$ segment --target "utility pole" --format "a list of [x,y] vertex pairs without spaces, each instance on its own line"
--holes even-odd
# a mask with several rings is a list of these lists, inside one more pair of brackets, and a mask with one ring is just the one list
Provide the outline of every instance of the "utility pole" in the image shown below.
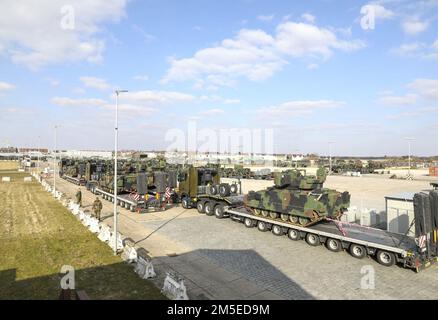
[[115,91],[116,95],[116,104],[115,125],[115,129],[114,162],[114,205],[113,209],[114,213],[113,212],[114,222],[113,220],[114,228],[114,255],[117,255],[117,245],[118,241],[117,224],[117,179],[118,172],[117,174],[118,149],[118,101],[119,95],[120,93],[129,92],[126,90],[117,90]]

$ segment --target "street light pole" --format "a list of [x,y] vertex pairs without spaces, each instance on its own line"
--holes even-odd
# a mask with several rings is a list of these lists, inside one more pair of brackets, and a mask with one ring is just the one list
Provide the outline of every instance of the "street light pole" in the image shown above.
[[411,168],[411,142],[415,139],[413,138],[405,138],[408,142],[408,162],[409,166],[408,171],[408,176],[411,176],[411,170],[410,172]]
[[56,195],[56,163],[57,155],[56,157],[57,147],[57,125],[55,125],[55,144],[54,148],[53,163],[53,194]]
[[40,138],[42,137],[38,136],[38,148],[37,153],[38,151],[37,156],[37,172],[39,176],[40,173],[40,147],[41,143]]
[[332,170],[332,162],[331,149],[331,144],[332,146],[333,142],[328,142],[329,146],[329,174],[331,174]]
[[126,90],[117,90],[115,91],[116,95],[116,103],[115,126],[115,144],[114,150],[115,148],[114,159],[114,204],[113,211],[114,223],[113,221],[114,227],[114,255],[117,255],[117,245],[118,241],[117,224],[117,172],[118,150],[118,102],[119,94],[125,92],[129,92]]

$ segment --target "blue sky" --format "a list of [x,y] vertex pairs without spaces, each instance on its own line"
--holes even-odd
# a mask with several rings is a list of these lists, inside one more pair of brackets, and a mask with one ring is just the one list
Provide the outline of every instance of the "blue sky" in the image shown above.
[[4,0],[0,5],[0,145],[53,147],[54,125],[58,125],[59,147],[71,149],[111,150],[113,144],[114,90],[118,88],[129,89],[120,99],[120,149],[164,150],[170,146],[165,138],[171,129],[186,133],[189,121],[196,123],[198,130],[272,129],[274,133],[274,152],[327,154],[329,141],[334,155],[399,155],[407,153],[406,137],[414,138],[412,153],[420,155],[438,155],[438,1],[289,1],[236,0],[220,1],[195,0],[183,1],[96,0],[92,1],[22,1]]

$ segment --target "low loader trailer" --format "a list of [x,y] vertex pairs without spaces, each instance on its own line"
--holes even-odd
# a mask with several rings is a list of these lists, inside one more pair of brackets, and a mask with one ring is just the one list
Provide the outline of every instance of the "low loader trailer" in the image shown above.
[[[118,205],[132,212],[144,213],[154,211],[163,211],[168,209],[174,205],[168,202],[161,198],[162,196],[161,194],[140,196],[136,194],[124,194],[117,194],[117,205]],[[97,187],[95,187],[89,190],[96,195],[101,195],[103,199],[114,203],[114,194],[103,190]]]
[[67,175],[65,175],[65,174],[61,176],[63,179],[71,183],[75,184],[79,186],[85,186],[86,184],[86,180],[83,178],[78,178]]
[[[428,255],[426,248],[420,247],[416,239],[403,235],[382,230],[334,220],[323,220],[317,224],[306,227],[296,225],[276,219],[254,215],[251,210],[243,206],[234,207],[231,205],[224,207],[224,212],[214,212],[215,217],[220,219],[228,217],[234,221],[242,222],[246,228],[256,228],[262,232],[266,232],[270,231],[276,236],[280,236],[287,235],[289,239],[295,241],[304,240],[311,246],[316,246],[323,245],[329,250],[333,252],[347,251],[354,257],[358,259],[362,259],[366,257],[374,257],[380,265],[389,267],[398,264],[406,268],[414,269],[416,273],[438,261],[437,254]],[[205,213],[205,208],[204,211],[198,208],[198,212]]]

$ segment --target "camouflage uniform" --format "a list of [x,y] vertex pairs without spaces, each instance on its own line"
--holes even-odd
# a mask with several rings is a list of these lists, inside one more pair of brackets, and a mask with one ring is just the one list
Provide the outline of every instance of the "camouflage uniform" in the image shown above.
[[101,221],[101,216],[102,204],[98,197],[95,201],[94,201],[92,209],[96,218],[100,221]]
[[79,189],[76,194],[76,203],[79,204],[80,207],[82,207],[82,194],[80,189]]

